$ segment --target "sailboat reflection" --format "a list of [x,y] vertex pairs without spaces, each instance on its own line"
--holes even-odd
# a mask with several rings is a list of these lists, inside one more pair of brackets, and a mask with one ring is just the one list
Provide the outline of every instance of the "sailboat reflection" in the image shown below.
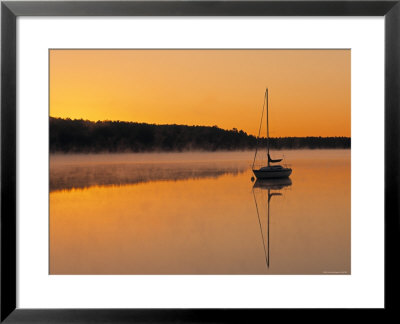
[[[273,196],[281,196],[283,195],[281,191],[275,191],[277,190],[281,190],[292,185],[292,182],[290,178],[283,178],[281,179],[275,179],[257,180],[254,184],[252,189],[257,213],[258,220],[260,228],[261,235],[264,251],[266,263],[267,268],[269,268],[270,262],[270,201]],[[264,195],[264,191],[267,191],[267,231],[266,244],[265,242],[264,233],[260,217],[260,210],[258,202],[257,204],[256,192],[257,191],[261,192],[261,196],[265,197]]]

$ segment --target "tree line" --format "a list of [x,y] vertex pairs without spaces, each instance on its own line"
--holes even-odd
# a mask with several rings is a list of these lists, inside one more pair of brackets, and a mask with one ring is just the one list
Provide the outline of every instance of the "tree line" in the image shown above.
[[[238,129],[226,130],[213,126],[160,125],[143,123],[116,121],[100,121],[94,122],[81,119],[68,119],[50,117],[50,152],[78,153],[101,152],[138,152],[203,150],[207,151],[226,150],[240,150],[253,149],[257,146],[266,146],[266,138],[258,139],[254,136]],[[270,148],[275,149],[295,149],[308,148],[313,149],[332,148],[351,148],[351,139],[347,137],[279,137],[270,139]]]

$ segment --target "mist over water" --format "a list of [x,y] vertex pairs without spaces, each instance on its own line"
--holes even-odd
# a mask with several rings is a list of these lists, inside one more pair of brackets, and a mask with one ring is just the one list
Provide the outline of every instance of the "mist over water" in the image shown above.
[[122,185],[154,181],[162,181],[207,178],[215,178],[225,174],[237,174],[245,171],[249,166],[247,158],[251,152],[229,152],[223,153],[217,152],[215,153],[141,153],[111,154],[85,154],[51,155],[50,162],[50,191],[81,188],[85,188],[93,186]]
[[[350,273],[350,150],[294,150],[284,152],[286,162],[294,169],[289,182],[255,183],[250,180],[253,175],[251,169],[254,152],[216,152],[114,154],[50,155],[50,274],[309,274]],[[282,152],[274,152],[275,157],[282,156]]]

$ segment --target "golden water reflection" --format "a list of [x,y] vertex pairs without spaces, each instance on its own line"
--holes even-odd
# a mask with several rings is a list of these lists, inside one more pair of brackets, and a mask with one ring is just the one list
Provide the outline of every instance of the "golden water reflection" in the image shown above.
[[[285,152],[286,158],[292,165],[291,185],[276,185],[264,186],[250,181],[252,152],[216,153],[181,153],[176,155],[160,154],[112,156],[51,157],[50,178],[54,175],[54,169],[67,185],[52,190],[50,194],[50,274],[297,274],[350,273],[350,150],[300,150]],[[124,178],[112,171],[99,183],[85,183],[85,172],[95,169],[98,163],[105,169],[117,165],[121,173],[133,177],[130,173],[137,165],[144,180],[126,184],[119,181]],[[164,177],[159,182],[150,171],[155,165],[163,166],[168,170],[162,170],[167,176],[172,169],[173,178]],[[268,223],[268,193],[280,193],[279,197],[270,197],[270,210]],[[83,180],[75,187],[77,177]],[[146,161],[151,164],[145,172]],[[71,175],[71,167],[76,173]]]

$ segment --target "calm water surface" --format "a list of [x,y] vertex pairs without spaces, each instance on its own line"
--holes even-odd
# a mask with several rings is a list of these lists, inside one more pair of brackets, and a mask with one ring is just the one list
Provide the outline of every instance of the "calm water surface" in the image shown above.
[[330,274],[335,273],[350,274],[350,150],[285,150],[285,158],[294,170],[289,180],[263,183],[251,181],[253,152],[112,154],[90,155],[52,155],[50,159],[50,274]]

